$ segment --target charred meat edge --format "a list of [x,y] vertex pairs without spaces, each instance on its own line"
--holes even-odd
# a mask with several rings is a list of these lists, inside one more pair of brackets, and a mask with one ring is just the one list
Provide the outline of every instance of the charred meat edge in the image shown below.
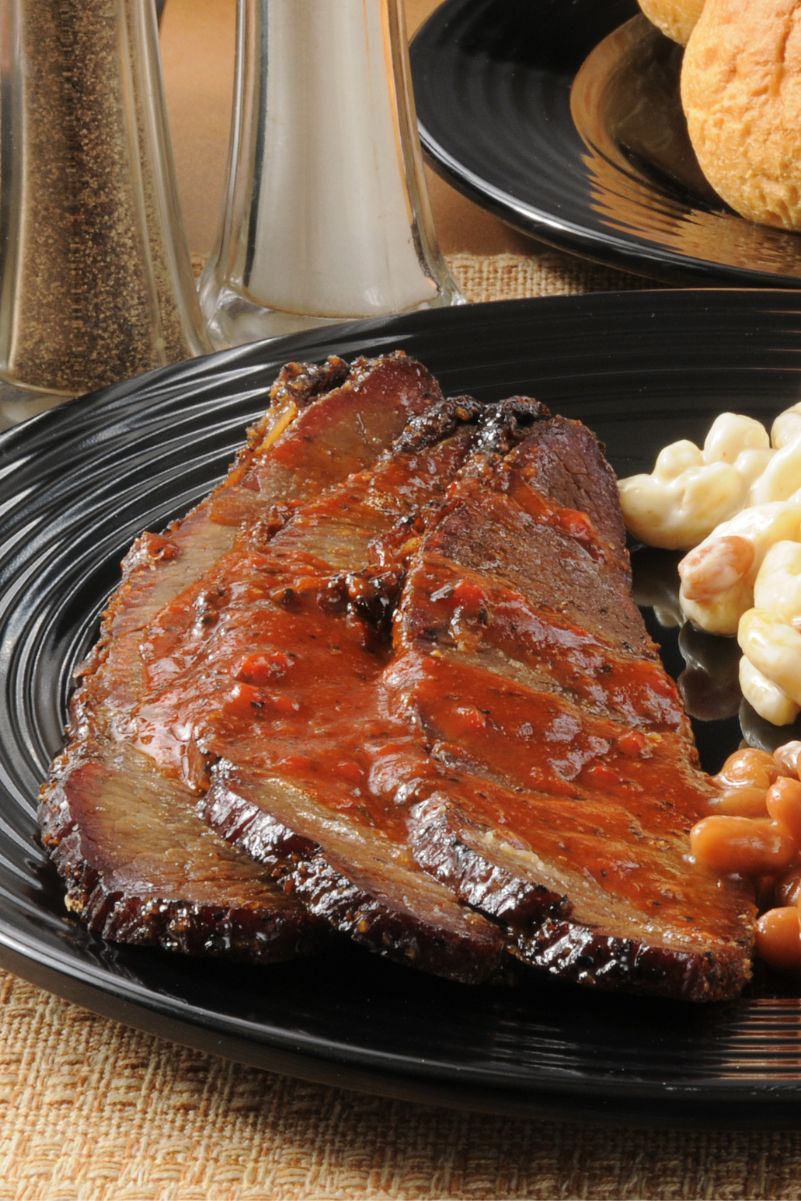
[[[123,580],[103,616],[99,641],[77,674],[80,685],[71,702],[68,746],[55,762],[40,797],[39,819],[43,842],[67,888],[67,908],[82,917],[91,930],[116,941],[155,946],[191,954],[226,954],[263,963],[313,951],[321,944],[323,928],[298,902],[282,894],[245,855],[238,856],[255,890],[264,893],[260,904],[231,897],[223,904],[201,904],[173,894],[161,895],[157,879],[120,883],[119,873],[93,865],[93,848],[82,830],[80,806],[75,807],[81,776],[102,763],[103,751],[92,729],[99,721],[95,696],[115,630],[130,590],[157,578],[160,571],[180,556],[181,535],[188,522],[209,524],[206,516],[218,500],[258,475],[272,447],[288,437],[305,439],[304,416],[311,411],[315,419],[334,394],[350,393],[343,407],[351,442],[356,431],[363,442],[361,464],[373,461],[409,419],[421,414],[442,395],[435,380],[422,367],[399,352],[376,360],[357,359],[351,366],[335,356],[320,364],[289,363],[282,369],[271,390],[271,403],[264,417],[248,431],[248,441],[223,482],[185,518],[173,523],[163,536],[145,535],[134,544],[123,565]],[[374,429],[365,420],[364,403],[377,372],[380,377],[380,415]],[[237,527],[217,526],[216,558],[233,542]],[[394,415],[388,408],[396,371],[404,393]],[[215,835],[197,820],[197,838],[213,848]],[[131,779],[129,804],[138,804],[136,779]],[[314,491],[314,481],[306,480],[301,495]],[[220,842],[220,853],[230,857],[232,848]],[[351,454],[346,467],[358,467]],[[125,848],[121,848],[120,865],[125,863]],[[186,794],[186,805],[195,799]]]
[[[263,864],[316,915],[376,953],[464,982],[500,977],[505,948],[502,932],[465,908],[454,907],[452,894],[415,867],[406,847],[398,847],[379,830],[363,828],[339,817],[287,782],[256,778],[225,758],[212,770],[212,785],[198,807],[212,827]],[[483,474],[538,421],[546,419],[549,411],[537,402],[516,397],[482,411],[467,397],[449,399],[409,426],[395,452],[410,453],[449,435],[456,421],[479,420],[464,471],[471,476]]]
[[[504,829],[472,828],[470,818],[436,794],[413,806],[410,816],[410,842],[417,861],[480,912],[507,923],[512,953],[527,963],[582,985],[700,1001],[720,1000],[738,995],[750,977],[754,909],[744,887],[729,881],[731,928],[727,941],[713,949],[692,951],[649,943],[646,931],[641,938],[625,938],[583,922],[571,896],[557,892],[531,875],[516,874],[509,858],[488,853],[488,847]],[[534,487],[557,493],[562,504],[579,503],[593,515],[600,542],[612,548],[607,570],[612,569],[621,591],[621,607],[642,626],[636,653],[657,659],[629,593],[629,571],[618,509],[609,513],[616,496],[613,477],[590,433],[582,428],[583,452],[577,446],[578,426],[558,418],[556,427],[537,427],[531,439],[553,440],[558,449],[556,462],[546,460],[534,475]],[[684,714],[680,729],[670,736],[682,743],[687,767],[693,771],[698,758]],[[413,559],[418,562],[426,554],[427,538],[436,543],[440,524],[432,529]],[[576,481],[561,469],[572,457]],[[436,644],[423,641],[424,654]],[[632,646],[622,645],[623,654],[632,654]],[[563,613],[564,604],[557,604],[554,612]]]

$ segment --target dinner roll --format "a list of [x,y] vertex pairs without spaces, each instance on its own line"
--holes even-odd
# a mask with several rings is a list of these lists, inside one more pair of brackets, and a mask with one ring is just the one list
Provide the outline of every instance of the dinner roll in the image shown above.
[[801,0],[708,0],[688,43],[682,68],[681,92],[690,138],[704,174],[721,197],[742,216],[761,223],[793,229],[801,227]]
[[686,44],[693,29],[701,14],[705,0],[639,0],[641,9],[648,19],[670,38],[682,45]]

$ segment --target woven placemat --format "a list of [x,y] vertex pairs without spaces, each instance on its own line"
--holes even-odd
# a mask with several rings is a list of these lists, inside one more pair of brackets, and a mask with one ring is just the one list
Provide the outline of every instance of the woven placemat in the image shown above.
[[[277,1077],[172,1045],[92,1015],[8,975],[0,974],[0,1201],[289,1201],[293,1199],[427,1199],[696,1198],[798,1198],[801,1194],[801,1133],[763,1134],[612,1130],[452,1113],[362,1096]],[[457,281],[470,300],[640,286],[643,282],[545,251],[527,258],[454,256],[451,262]]]
[[468,301],[474,303],[494,300],[642,288],[659,287],[653,281],[597,265],[554,251],[542,250],[525,257],[509,254],[482,257],[459,253],[448,257],[448,261],[457,284]]

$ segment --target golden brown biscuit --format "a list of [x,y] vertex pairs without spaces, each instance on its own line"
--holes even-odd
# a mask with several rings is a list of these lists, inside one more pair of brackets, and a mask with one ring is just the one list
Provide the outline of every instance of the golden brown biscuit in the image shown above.
[[693,29],[701,14],[705,0],[639,0],[641,9],[648,19],[670,38],[682,45],[686,44]]
[[801,228],[801,0],[708,0],[686,48],[682,70],[681,93],[691,141],[704,174],[721,197],[742,216],[761,223],[793,229]]

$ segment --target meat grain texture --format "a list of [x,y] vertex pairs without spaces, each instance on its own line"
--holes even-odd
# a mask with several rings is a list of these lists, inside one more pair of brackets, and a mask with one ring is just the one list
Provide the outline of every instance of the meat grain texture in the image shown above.
[[635,607],[615,480],[592,433],[523,397],[484,406],[464,396],[446,401],[424,368],[397,354],[368,363],[287,370],[274,388],[272,407],[227,479],[208,500],[159,539],[148,535],[134,550],[73,704],[69,741],[41,801],[42,832],[68,885],[68,905],[105,937],[264,961],[313,950],[322,938],[348,937],[382,956],[464,982],[504,979],[513,961],[590,986],[702,1001],[736,996],[749,977],[754,910],[744,884],[717,880],[686,862],[687,832],[705,811],[713,785],[699,770],[686,716]]
[[148,628],[192,589],[197,603],[192,616],[202,629],[213,613],[215,597],[198,585],[231,548],[240,529],[277,517],[280,510],[372,461],[415,414],[423,412],[441,394],[430,374],[406,359],[391,356],[368,363],[359,360],[351,367],[334,358],[321,366],[287,365],[272,388],[270,409],[249,433],[247,444],[223,482],[202,503],[161,535],[143,534],[123,562],[123,580],[102,619],[100,640],[79,670],[79,686],[71,701],[67,747],[55,762],[39,806],[42,836],[67,886],[67,906],[100,935],[115,940],[193,953],[226,954],[262,962],[303,954],[320,944],[320,931],[301,905],[274,886],[263,870],[204,827],[192,813],[196,796],[179,774],[158,772],[150,747],[137,741],[134,717],[148,694],[147,666],[158,679],[159,664],[148,664],[143,654]]

